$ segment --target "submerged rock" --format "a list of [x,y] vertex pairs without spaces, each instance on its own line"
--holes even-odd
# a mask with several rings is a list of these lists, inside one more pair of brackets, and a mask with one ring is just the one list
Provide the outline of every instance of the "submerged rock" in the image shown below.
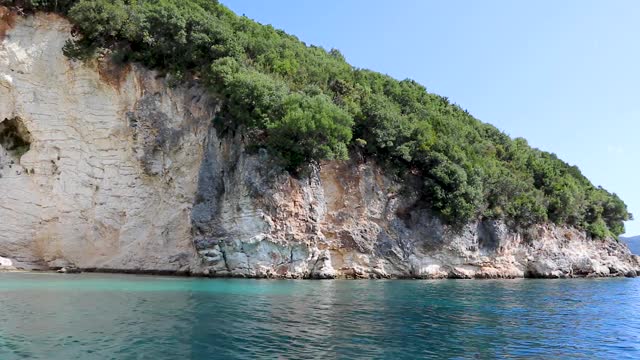
[[64,267],[56,271],[59,273],[72,274],[78,273],[81,273],[81,270],[75,267]]

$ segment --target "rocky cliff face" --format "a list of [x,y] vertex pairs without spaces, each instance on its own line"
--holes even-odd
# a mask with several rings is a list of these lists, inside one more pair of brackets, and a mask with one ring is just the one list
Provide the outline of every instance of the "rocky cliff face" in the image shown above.
[[350,162],[331,162],[312,168],[307,176],[295,179],[271,164],[268,153],[247,153],[242,134],[218,134],[211,124],[218,105],[197,84],[169,87],[164,77],[136,66],[116,66],[103,59],[88,65],[68,60],[60,51],[72,28],[68,22],[51,14],[16,19],[5,14],[0,21],[0,216],[0,268],[57,268],[72,264],[85,269],[162,272],[185,272],[214,276],[291,277],[333,278],[338,277],[500,278],[634,275],[640,266],[624,245],[613,239],[592,240],[574,229],[546,226],[536,228],[525,237],[511,232],[501,223],[482,220],[455,231],[442,224],[373,161],[355,155]]

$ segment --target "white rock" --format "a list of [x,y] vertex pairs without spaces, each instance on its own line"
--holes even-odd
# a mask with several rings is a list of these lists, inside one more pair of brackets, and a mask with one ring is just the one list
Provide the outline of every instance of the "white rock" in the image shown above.
[[5,86],[3,87],[9,88],[11,87],[13,83],[13,79],[10,75],[2,73],[0,73],[0,86]]
[[1,257],[0,258],[0,267],[9,267],[13,266],[13,261],[7,258]]
[[[33,138],[29,151],[20,157],[5,157],[0,145],[0,253],[18,255],[26,261],[49,261],[61,258],[83,267],[174,270],[198,262],[192,243],[189,210],[193,203],[202,154],[202,144],[212,117],[210,105],[190,101],[202,91],[182,87],[169,91],[154,73],[137,69],[113,73],[102,77],[96,69],[79,63],[71,63],[61,52],[72,26],[63,19],[37,15],[19,20],[0,46],[0,95],[0,119],[18,117]],[[145,168],[145,156],[150,167],[156,159],[163,159],[168,174],[152,175]],[[177,144],[155,144],[153,135],[163,131],[170,136],[180,136]],[[131,127],[131,115],[139,117],[137,127]],[[15,164],[2,164],[3,158]],[[163,124],[163,117],[172,121]]]

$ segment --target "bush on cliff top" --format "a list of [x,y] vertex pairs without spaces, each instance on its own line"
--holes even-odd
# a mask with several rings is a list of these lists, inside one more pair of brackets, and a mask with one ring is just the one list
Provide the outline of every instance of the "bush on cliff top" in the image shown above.
[[575,166],[569,166],[554,155],[530,147],[524,139],[512,139],[492,126],[479,121],[444,97],[430,93],[421,85],[411,80],[399,81],[380,73],[351,67],[339,52],[306,45],[295,37],[273,28],[236,15],[218,2],[209,0],[32,0],[14,1],[0,0],[6,4],[22,6],[26,10],[48,10],[66,14],[83,36],[65,46],[65,54],[82,59],[100,48],[109,48],[125,61],[135,61],[180,76],[188,73],[203,79],[213,92],[225,100],[222,110],[214,122],[223,130],[242,128],[255,145],[268,148],[281,159],[284,166],[293,170],[309,162],[347,158],[349,147],[360,146],[365,153],[399,169],[399,174],[412,174],[422,179],[420,192],[424,200],[447,222],[456,226],[477,217],[503,219],[519,228],[548,221],[585,229],[595,237],[622,234],[625,221],[631,218],[624,203],[617,196],[591,184]]

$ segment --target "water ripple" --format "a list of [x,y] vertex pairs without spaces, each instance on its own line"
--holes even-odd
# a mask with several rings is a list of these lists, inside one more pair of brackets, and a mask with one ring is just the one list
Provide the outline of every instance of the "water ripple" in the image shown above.
[[640,322],[635,316],[639,311],[640,280],[626,279],[591,280],[439,281],[303,281],[219,280],[107,275],[0,274],[0,359],[250,359],[261,358],[294,359],[327,358],[405,359],[419,358],[480,359],[503,358],[602,358],[629,359],[640,358]]

